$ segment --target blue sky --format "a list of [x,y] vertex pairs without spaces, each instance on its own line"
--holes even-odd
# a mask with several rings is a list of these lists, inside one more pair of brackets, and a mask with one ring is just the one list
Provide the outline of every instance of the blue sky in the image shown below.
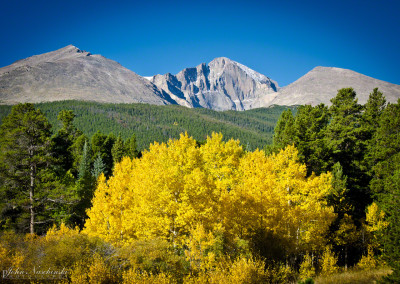
[[400,0],[358,1],[354,0],[286,1],[139,1],[93,1],[7,0],[0,3],[1,42],[0,47],[0,68],[20,59],[54,50],[72,44],[82,49],[115,60],[140,75],[148,76],[170,72],[174,74],[186,67],[192,67],[220,56],[231,58],[277,81],[280,86],[284,86],[296,80],[316,66],[332,66],[350,69],[372,77],[400,85]]

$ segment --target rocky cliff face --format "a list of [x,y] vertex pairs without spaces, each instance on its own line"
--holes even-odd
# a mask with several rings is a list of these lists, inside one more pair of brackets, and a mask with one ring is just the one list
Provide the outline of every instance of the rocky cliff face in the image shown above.
[[100,55],[96,55],[80,50],[74,46],[70,45],[55,51],[31,57],[16,62],[12,65],[0,68],[0,103],[11,104],[22,102],[33,102],[31,103],[65,100],[81,100],[116,103],[132,103],[136,102],[154,104],[165,104],[176,103],[166,93],[161,91],[149,81],[129,70],[119,64]]
[[320,103],[331,105],[330,100],[337,95],[338,90],[342,88],[352,87],[356,91],[359,104],[366,104],[370,94],[376,86],[384,95],[387,101],[394,103],[400,98],[400,86],[372,78],[350,70],[331,67],[316,67],[293,83],[280,89],[274,100],[267,102],[260,101],[260,106],[267,106],[272,104],[281,105],[299,105],[310,104],[314,106]]
[[274,98],[279,87],[276,82],[261,74],[241,64],[224,57],[214,59],[208,64],[203,63],[193,68],[187,68],[175,75],[169,73],[165,75],[156,75],[150,81],[170,95],[179,104],[189,107],[200,107],[218,110],[246,110],[255,107],[254,103],[259,101],[262,97],[264,102]]

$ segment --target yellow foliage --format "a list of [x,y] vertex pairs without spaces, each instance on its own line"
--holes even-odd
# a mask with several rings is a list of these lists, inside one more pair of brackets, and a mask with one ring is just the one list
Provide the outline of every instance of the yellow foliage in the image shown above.
[[376,249],[380,249],[380,245],[381,243],[379,239],[381,238],[384,230],[389,224],[389,222],[385,221],[385,213],[381,210],[380,209],[376,203],[373,203],[367,207],[366,214],[366,222],[365,227],[370,236],[369,241],[369,246],[371,246]]
[[293,281],[293,272],[289,269],[282,266],[265,269],[265,263],[258,259],[240,257],[233,261],[230,258],[220,259],[217,266],[214,270],[207,271],[203,271],[195,275],[189,275],[185,277],[183,282],[186,284],[191,283],[204,283],[221,284],[244,283],[289,283]]
[[332,253],[331,247],[326,247],[322,256],[321,270],[321,274],[325,275],[329,275],[337,273],[339,270],[339,268],[337,264],[338,259],[333,252]]
[[324,234],[335,217],[332,208],[328,207],[324,198],[330,187],[331,174],[323,174],[318,177],[314,175],[307,179],[305,166],[297,162],[297,151],[293,146],[289,146],[276,155],[266,157],[264,152],[257,150],[252,153],[248,153],[242,158],[239,168],[241,178],[237,186],[230,192],[225,204],[227,212],[226,225],[227,230],[240,238],[248,238],[257,227],[269,231],[273,231],[276,235],[286,239],[292,243],[292,248],[307,250],[322,248],[325,243]]
[[229,276],[230,283],[266,283],[266,274],[264,268],[265,264],[259,260],[248,259],[244,258],[240,258],[234,262],[230,271],[230,278]]
[[173,283],[170,276],[164,273],[161,273],[153,275],[153,274],[145,272],[140,272],[134,269],[129,269],[129,270],[123,273],[123,283],[126,284],[151,284],[155,283],[160,284],[166,284]]
[[1,271],[5,270],[10,267],[11,267],[11,261],[9,255],[10,257],[9,251],[1,242],[0,245],[0,267]]
[[378,266],[378,262],[374,255],[373,249],[370,245],[370,247],[368,247],[368,251],[367,255],[363,255],[360,261],[358,262],[357,267],[358,268],[364,270],[375,268]]
[[[196,258],[201,257],[194,248],[207,239],[212,240],[211,234],[201,239],[192,235],[201,227],[206,232],[221,232],[227,242],[234,244],[237,239],[249,240],[257,230],[271,231],[277,236],[286,240],[293,251],[319,249],[325,244],[324,235],[335,216],[332,208],[328,207],[324,198],[330,187],[331,174],[325,174],[306,178],[306,168],[297,161],[297,151],[292,145],[275,155],[266,157],[264,151],[244,152],[238,141],[232,140],[224,143],[222,135],[213,133],[207,140],[205,145],[197,148],[195,140],[183,133],[178,140],[171,140],[166,144],[153,143],[149,150],[144,152],[142,158],[133,160],[126,158],[116,165],[112,177],[107,181],[101,176],[92,202],[93,206],[88,212],[89,217],[83,231],[92,236],[97,236],[118,246],[128,245],[138,240],[146,240],[161,238],[169,241],[173,247],[184,245],[188,237],[198,245],[191,244],[188,254]],[[209,263],[214,256],[210,252],[201,258],[209,257]]]
[[102,283],[111,282],[113,276],[110,270],[105,263],[103,258],[98,254],[97,253],[93,255],[93,260],[89,268],[88,274],[89,282],[92,283]]
[[89,283],[88,278],[88,267],[87,263],[84,262],[86,261],[81,260],[77,262],[76,262],[73,267],[70,271],[70,275],[71,283],[76,284],[82,284]]
[[[186,260],[190,263],[192,271],[206,271],[212,269],[216,265],[217,261],[217,257],[218,251],[215,250],[219,245],[219,240],[214,236],[212,232],[207,233],[202,225],[198,225],[195,229],[191,230],[189,236],[185,242],[187,248],[185,251]],[[220,245],[222,248],[222,243]]]
[[239,258],[234,261],[227,259],[221,261],[216,269],[211,271],[203,271],[195,275],[190,275],[185,278],[183,282],[187,284],[192,283],[210,283],[214,284],[251,283],[266,283],[270,282],[267,274],[264,268],[265,263],[260,260],[256,260],[249,258]]
[[366,220],[367,224],[367,229],[369,232],[373,232],[380,231],[386,228],[389,224],[388,222],[384,220],[385,218],[385,213],[381,210],[380,210],[378,206],[374,201],[372,204],[367,207]]
[[11,266],[15,268],[19,268],[23,267],[21,265],[24,261],[25,257],[23,253],[21,251],[17,251],[12,255],[11,260]]
[[339,228],[335,233],[335,242],[339,245],[347,246],[355,242],[358,238],[358,232],[356,227],[350,215],[344,214],[344,216],[340,222]]
[[112,272],[105,262],[102,256],[101,257],[98,253],[94,253],[91,260],[80,260],[76,262],[70,271],[70,278],[72,283],[78,283],[76,284],[85,283],[116,283],[118,280],[118,271]]
[[309,278],[312,278],[316,276],[315,270],[311,256],[307,254],[304,258],[302,263],[301,263],[299,271],[300,277],[303,281]]
[[52,228],[47,231],[45,240],[47,241],[58,240],[61,238],[75,236],[79,234],[79,230],[78,228],[72,229],[68,227],[63,223],[61,223],[60,228],[56,228],[58,227],[54,224]]

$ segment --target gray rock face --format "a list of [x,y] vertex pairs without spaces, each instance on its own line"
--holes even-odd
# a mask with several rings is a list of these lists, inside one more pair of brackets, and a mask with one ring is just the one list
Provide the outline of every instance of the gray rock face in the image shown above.
[[331,105],[330,100],[337,95],[338,90],[342,88],[351,87],[356,91],[359,104],[365,104],[374,88],[378,87],[385,97],[388,102],[396,103],[400,96],[400,86],[372,78],[350,70],[331,67],[316,67],[298,80],[287,86],[280,89],[275,99],[269,102],[265,103],[261,100],[259,105],[266,106],[273,104],[280,105],[301,105],[310,104],[314,106],[320,103]]
[[12,104],[22,102],[33,102],[31,103],[65,100],[80,100],[115,103],[145,103],[162,105],[176,102],[171,99],[167,93],[161,91],[149,81],[129,70],[119,64],[100,55],[93,55],[88,52],[82,51],[70,45],[55,51],[30,57],[16,62],[0,69],[0,104]]
[[156,75],[150,81],[170,95],[171,98],[181,105],[189,107],[201,107],[216,110],[247,110],[258,106],[257,104],[262,97],[264,101],[268,101],[274,98],[279,87],[277,83],[269,78],[241,64],[226,58],[223,57],[215,59],[208,64],[203,63],[193,68],[187,68],[175,75],[169,73],[165,75]]

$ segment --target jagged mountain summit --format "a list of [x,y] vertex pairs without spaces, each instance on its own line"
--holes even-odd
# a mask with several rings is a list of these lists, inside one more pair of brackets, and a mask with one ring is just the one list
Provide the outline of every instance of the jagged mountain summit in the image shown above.
[[245,110],[253,108],[253,104],[261,99],[266,102],[273,100],[279,88],[277,83],[269,78],[239,63],[224,57],[219,57],[207,64],[203,63],[194,68],[186,68],[175,75],[168,73],[164,75],[156,75],[151,78],[151,82],[170,95],[178,104],[190,107],[201,107],[216,110]]
[[78,100],[119,103],[145,103],[161,105],[175,103],[165,92],[160,91],[157,87],[147,80],[117,63],[100,55],[96,55],[83,51],[72,45],[70,45],[58,50],[20,60],[8,66],[0,68],[0,104],[12,104],[22,102],[30,102],[34,103],[64,100]]
[[260,101],[260,106],[268,106],[272,104],[281,105],[302,105],[309,104],[314,106],[322,102],[327,105],[331,104],[330,100],[335,97],[339,89],[344,88],[351,87],[356,91],[359,104],[366,104],[370,94],[376,86],[384,95],[387,101],[394,103],[400,98],[400,85],[393,84],[372,78],[354,71],[346,69],[331,67],[316,67],[305,75],[289,85],[281,88],[276,96],[272,101],[264,102]]

